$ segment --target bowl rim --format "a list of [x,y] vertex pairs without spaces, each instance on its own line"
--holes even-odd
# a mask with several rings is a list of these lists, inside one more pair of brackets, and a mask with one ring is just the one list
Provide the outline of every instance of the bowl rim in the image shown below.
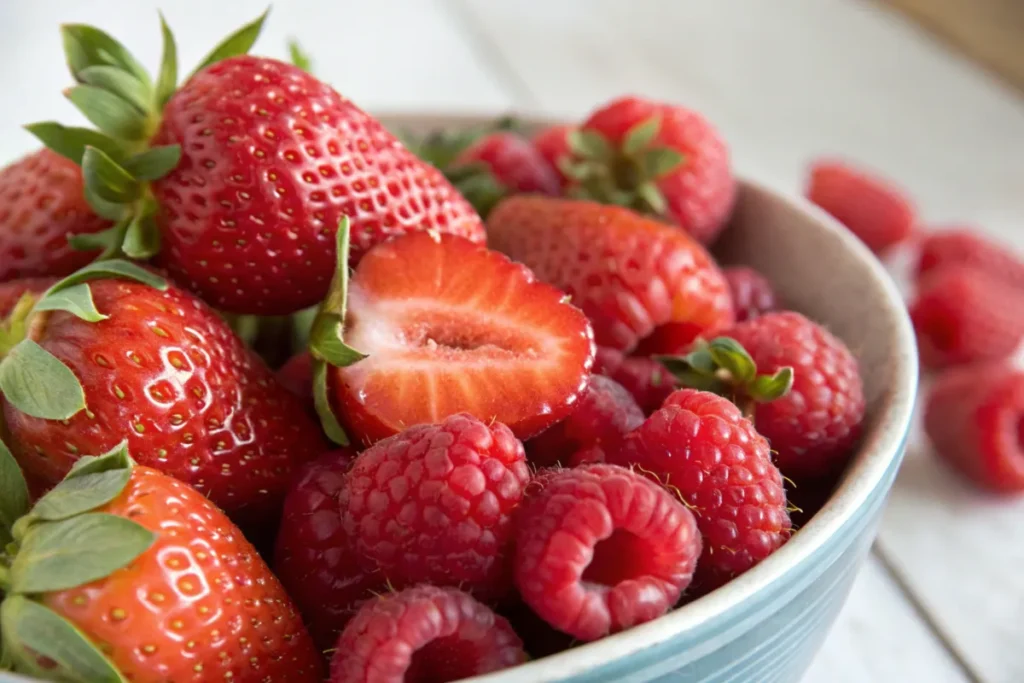
[[[915,337],[900,291],[875,255],[833,217],[804,198],[778,192],[761,183],[740,176],[740,184],[747,190],[768,194],[809,218],[818,228],[834,234],[884,294],[880,308],[890,322],[894,337],[890,340],[893,365],[886,408],[844,478],[822,509],[786,544],[762,562],[724,587],[650,622],[564,652],[541,658],[512,668],[465,680],[481,683],[511,683],[518,680],[551,681],[597,669],[696,628],[710,620],[742,606],[821,550],[836,532],[853,520],[880,486],[903,451],[909,433],[916,400],[919,368]],[[466,114],[381,112],[378,117],[390,125],[461,127],[480,125],[494,116]],[[527,129],[560,124],[565,121],[539,116],[518,117]]]

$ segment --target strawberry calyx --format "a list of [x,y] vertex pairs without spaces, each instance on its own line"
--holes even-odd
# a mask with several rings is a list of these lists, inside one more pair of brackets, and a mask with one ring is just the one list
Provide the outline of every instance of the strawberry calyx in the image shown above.
[[89,284],[89,280],[115,278],[134,280],[163,291],[169,286],[164,279],[137,265],[123,260],[93,262],[54,284],[38,298],[31,296],[21,298],[10,316],[0,327],[0,391],[8,403],[25,414],[46,420],[67,420],[86,408],[84,389],[72,370],[38,343],[50,311],[65,311],[89,323],[97,323],[109,317],[97,310]]
[[626,207],[642,213],[665,216],[668,206],[665,198],[657,184],[659,180],[676,171],[685,161],[685,156],[673,148],[657,145],[657,138],[663,121],[659,115],[655,115],[631,127],[618,149],[600,132],[583,128],[570,131],[567,136],[571,155],[560,160],[559,170],[574,183],[568,193],[575,197]]
[[[158,209],[150,184],[171,172],[181,160],[180,145],[150,146],[149,141],[160,126],[163,109],[178,86],[177,48],[174,38],[161,13],[163,56],[155,82],[128,49],[115,39],[97,28],[81,24],[65,25],[61,30],[65,55],[75,85],[63,92],[97,129],[69,127],[53,121],[34,123],[25,127],[47,147],[81,166],[85,199],[96,214],[115,223],[103,232],[72,236],[68,241],[76,250],[100,250],[99,260],[122,256],[139,260],[149,259],[160,250],[160,238],[155,219]],[[192,74],[224,59],[246,53],[254,43],[266,18],[267,12],[229,36],[209,53]]]
[[329,366],[347,367],[365,359],[367,355],[347,345],[344,340],[344,327],[347,308],[349,271],[350,229],[348,217],[343,215],[336,233],[336,269],[327,295],[317,311],[310,328],[308,346],[313,362],[314,402],[316,410],[326,434],[335,442],[344,446],[349,445],[349,440],[332,409],[328,395],[327,376]]
[[131,519],[96,511],[120,496],[130,480],[134,465],[124,441],[103,456],[80,458],[64,480],[29,508],[29,494],[23,475],[8,447],[0,441],[0,532],[5,547],[0,555],[0,590],[4,595],[0,608],[0,628],[3,668],[49,680],[120,682],[126,680],[102,651],[70,622],[46,606],[42,599],[46,594],[80,586],[105,577],[128,565],[151,547],[157,536]]
[[746,417],[752,418],[757,404],[770,402],[788,394],[792,387],[794,378],[794,369],[789,366],[782,367],[772,374],[759,374],[754,360],[741,344],[731,337],[718,337],[708,341],[698,338],[691,352],[684,356],[654,356],[683,386],[717,394],[729,399],[738,406]]

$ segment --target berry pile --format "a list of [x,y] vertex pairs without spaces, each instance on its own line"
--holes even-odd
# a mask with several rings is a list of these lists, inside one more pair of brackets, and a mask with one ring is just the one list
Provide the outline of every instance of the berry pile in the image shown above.
[[[726,144],[711,123],[690,109],[635,97],[616,98],[579,123],[530,132],[507,118],[479,128],[413,137],[392,131],[313,75],[298,50],[295,64],[248,55],[263,18],[230,35],[179,85],[174,37],[164,25],[164,60],[154,79],[116,39],[88,25],[61,28],[73,85],[66,94],[96,129],[45,122],[27,126],[46,147],[0,171],[0,667],[48,680],[364,682],[447,681],[496,671],[653,620],[747,572],[796,533],[785,483],[826,494],[855,452],[866,401],[855,355],[824,327],[786,308],[765,276],[746,266],[720,267],[710,250],[727,223],[738,191]],[[989,341],[1020,324],[1011,307],[1024,267],[984,250],[935,241],[920,266],[929,284],[914,316],[930,336],[936,365],[1002,351]],[[951,386],[941,396],[971,400],[969,419],[938,395],[930,415],[961,451],[948,456],[972,476],[1005,485],[1014,461],[1021,378],[994,368],[991,392]],[[908,207],[869,179],[822,166],[815,195],[880,249],[908,234]],[[950,327],[999,301],[1007,310],[962,334]],[[961,275],[979,265],[990,271],[985,281]],[[851,191],[872,193],[867,204],[846,201]],[[973,447],[985,457],[969,463],[961,453]],[[947,305],[951,289],[969,305]]]

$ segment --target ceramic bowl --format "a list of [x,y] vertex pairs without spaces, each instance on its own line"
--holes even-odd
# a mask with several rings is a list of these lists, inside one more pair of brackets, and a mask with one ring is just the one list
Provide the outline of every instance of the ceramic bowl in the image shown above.
[[[826,325],[855,351],[863,373],[867,400],[866,430],[859,450],[840,485],[824,508],[781,549],[750,571],[716,591],[661,618],[599,641],[498,673],[470,679],[478,683],[651,683],[797,683],[825,638],[874,539],[880,514],[904,453],[917,387],[918,367],[914,336],[898,290],[873,255],[829,216],[801,199],[783,196],[749,180],[743,180],[734,217],[714,251],[722,262],[751,265],[769,277],[787,305]],[[415,132],[480,124],[483,118],[439,116],[384,116],[389,127]],[[0,675],[0,682],[24,680]]]
[[[826,325],[857,354],[865,384],[867,411],[864,439],[842,482],[824,508],[782,548],[758,566],[718,590],[659,619],[605,639],[504,671],[470,680],[480,683],[648,683],[798,683],[826,636],[875,537],[879,518],[905,449],[917,389],[918,363],[913,331],[898,289],[872,253],[830,216],[800,198],[779,195],[751,180],[743,180],[732,221],[713,251],[723,264],[747,264],[767,275],[786,305]],[[426,117],[392,116],[384,119],[391,128],[417,132],[485,123],[483,119],[435,116]]]

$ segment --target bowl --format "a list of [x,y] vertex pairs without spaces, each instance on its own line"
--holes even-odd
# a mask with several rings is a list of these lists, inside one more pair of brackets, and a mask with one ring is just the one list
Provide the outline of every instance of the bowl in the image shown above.
[[[736,211],[713,252],[723,264],[748,264],[768,276],[786,305],[824,324],[854,351],[861,365],[867,402],[865,432],[856,456],[829,501],[790,541],[765,561],[718,590],[656,620],[593,643],[500,672],[470,679],[476,683],[645,683],[651,681],[682,683],[797,683],[810,664],[845,601],[856,574],[873,541],[883,507],[905,451],[917,389],[918,363],[914,335],[899,291],[874,255],[829,215],[800,198],[781,195],[746,178],[741,180]],[[485,124],[485,118],[442,116],[383,116],[391,130],[418,132]],[[529,128],[552,123],[534,120],[525,122]]]
[[[716,591],[658,619],[616,635],[504,671],[469,679],[477,683],[643,683],[654,681],[681,683],[798,683],[845,601],[857,571],[874,540],[880,515],[905,450],[917,387],[918,365],[913,331],[897,288],[873,255],[854,237],[822,211],[802,199],[783,196],[749,180],[742,180],[735,214],[714,251],[721,262],[752,265],[770,278],[786,305],[824,324],[848,344],[858,357],[864,378],[867,403],[865,434],[855,458],[830,500],[788,543],[756,567]],[[382,116],[392,130],[420,132],[485,124],[483,116]],[[0,673],[0,683],[28,680]],[[539,126],[546,122],[532,121],[526,125]]]

